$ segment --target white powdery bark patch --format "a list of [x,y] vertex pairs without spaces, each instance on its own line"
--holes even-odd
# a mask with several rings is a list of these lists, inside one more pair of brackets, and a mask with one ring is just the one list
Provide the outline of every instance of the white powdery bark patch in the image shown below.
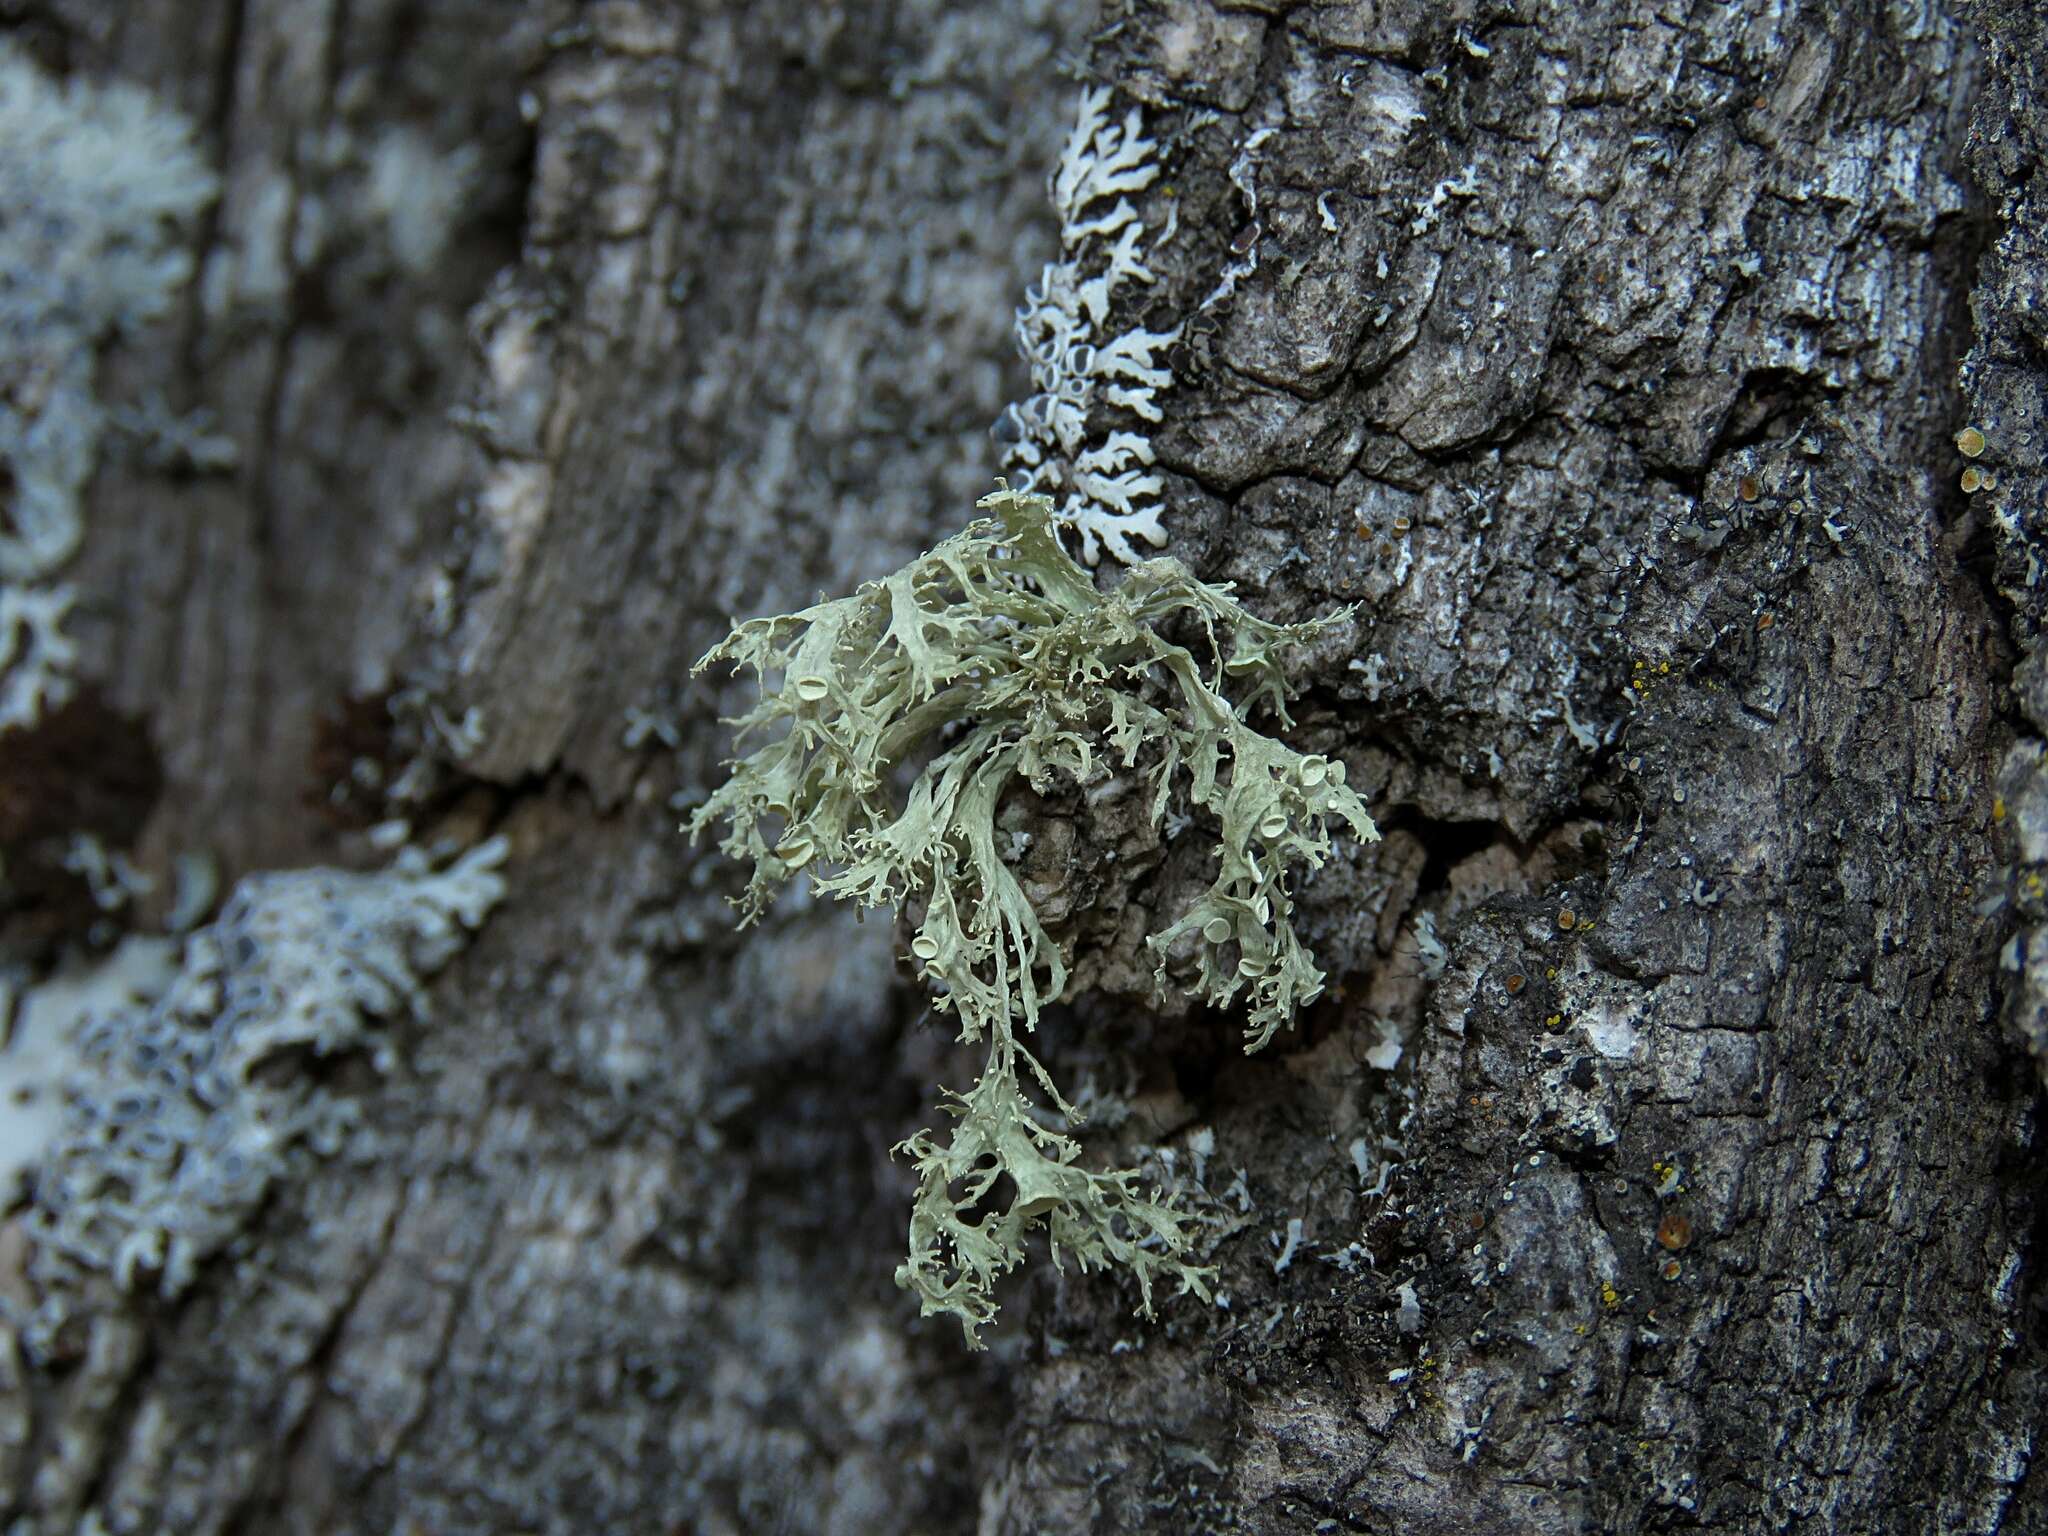
[[329,1085],[318,1063],[340,1056],[359,1057],[381,1074],[395,1065],[393,1043],[377,1021],[426,1014],[423,980],[451,960],[503,896],[506,841],[492,838],[437,871],[422,851],[407,847],[386,871],[364,874],[319,868],[243,879],[214,923],[195,932],[136,1002],[73,1009],[74,1019],[28,1040],[48,1072],[63,1108],[54,1119],[46,1104],[36,1144],[18,1146],[0,1160],[15,1176],[33,1169],[27,1228],[35,1247],[28,1271],[40,1297],[25,1317],[0,1296],[0,1318],[20,1325],[31,1352],[45,1356],[94,1284],[175,1298],[191,1285],[202,1263],[234,1240],[281,1177],[307,1157],[339,1153],[360,1131],[360,1100]]
[[68,696],[73,650],[59,628],[71,595],[51,581],[83,537],[82,497],[97,462],[108,415],[95,393],[97,348],[161,316],[191,273],[191,258],[176,230],[216,195],[217,181],[201,156],[190,123],[130,85],[55,81],[10,44],[0,40],[0,368],[0,644],[0,728],[31,724]]
[[[1097,87],[1083,92],[1078,120],[1051,181],[1051,196],[1061,224],[1061,254],[1029,289],[1016,315],[1015,335],[1037,389],[1031,399],[1005,409],[994,430],[1017,488],[1053,497],[1056,520],[1077,535],[1083,559],[1095,565],[1104,548],[1126,565],[1146,557],[1132,540],[1157,548],[1167,541],[1160,520],[1164,488],[1145,427],[1163,419],[1156,393],[1173,382],[1163,354],[1179,337],[1179,328],[1158,333],[1137,326],[1110,337],[1104,333],[1115,298],[1128,284],[1154,281],[1139,248],[1146,229],[1129,198],[1157,180],[1156,143],[1143,135],[1141,110],[1133,105],[1118,124],[1109,117],[1111,90]],[[1134,418],[1133,425],[1090,432],[1090,417],[1105,408]]]
[[46,712],[67,702],[74,691],[72,670],[76,657],[76,644],[63,631],[63,620],[75,601],[74,589],[67,583],[29,587],[0,583],[0,729],[34,725]]

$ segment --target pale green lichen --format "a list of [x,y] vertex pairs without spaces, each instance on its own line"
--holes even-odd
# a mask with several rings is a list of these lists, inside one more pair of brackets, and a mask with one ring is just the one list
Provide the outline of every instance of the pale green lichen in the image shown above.
[[[717,820],[728,824],[721,849],[752,864],[742,922],[759,916],[784,880],[809,869],[819,891],[868,906],[905,905],[918,919],[911,953],[968,1042],[987,1041],[988,1063],[969,1093],[945,1095],[958,1123],[948,1141],[924,1130],[902,1144],[921,1177],[899,1284],[917,1293],[924,1313],[956,1316],[970,1344],[995,1314],[994,1281],[1022,1261],[1026,1234],[1044,1228],[1056,1263],[1070,1253],[1085,1269],[1120,1264],[1137,1278],[1149,1316],[1155,1278],[1205,1296],[1211,1271],[1194,1262],[1192,1220],[1128,1171],[1093,1173],[1078,1166],[1079,1144],[1043,1122],[1027,1091],[1033,1082],[1071,1126],[1081,1119],[1019,1039],[1068,985],[1068,962],[998,850],[996,809],[1016,781],[1044,791],[1085,784],[1118,769],[1141,785],[1155,827],[1177,802],[1204,811],[1220,825],[1219,870],[1207,892],[1151,943],[1164,986],[1169,958],[1194,950],[1197,995],[1221,1007],[1248,993],[1247,1050],[1260,1048],[1322,989],[1323,975],[1292,929],[1288,870],[1327,858],[1333,817],[1365,840],[1378,834],[1339,762],[1297,752],[1248,723],[1261,703],[1286,727],[1284,652],[1344,615],[1292,626],[1265,622],[1170,558],[1137,564],[1107,593],[1058,544],[1048,498],[1001,489],[979,504],[995,512],[885,579],[799,613],[744,622],[698,664],[726,662],[755,672],[760,700],[735,722],[742,744],[770,733],[687,823],[693,838]],[[1169,621],[1195,638],[1193,650],[1159,633]]]

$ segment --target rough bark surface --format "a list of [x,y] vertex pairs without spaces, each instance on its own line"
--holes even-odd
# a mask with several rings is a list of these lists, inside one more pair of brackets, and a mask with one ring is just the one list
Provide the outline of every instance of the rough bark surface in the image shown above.
[[[2038,922],[2027,748],[2005,681],[2035,635],[2025,512],[1990,530],[1957,486],[1959,427],[1984,422],[2002,508],[2037,500],[2044,372],[2035,323],[2048,30],[2023,4],[1261,3],[1149,0],[1085,19],[1051,4],[422,4],[399,0],[59,0],[0,12],[53,67],[137,78],[206,123],[225,184],[178,322],[105,363],[126,385],[212,408],[243,454],[234,476],[174,482],[110,462],[78,568],[91,673],[152,731],[167,781],[141,857],[212,848],[228,870],[372,860],[347,763],[424,752],[432,827],[509,835],[511,893],[363,1101],[363,1139],[297,1171],[188,1297],[113,1306],[51,1367],[0,1351],[0,1514],[28,1530],[926,1532],[2048,1531],[2032,1428],[2043,1412],[2038,1077],[1999,986],[2008,905]],[[1077,73],[1141,104],[1166,172],[1139,200],[1154,246],[1143,323],[1183,327],[1157,450],[1175,553],[1280,619],[1359,604],[1309,659],[1297,744],[1344,758],[1385,833],[1302,889],[1303,927],[1338,986],[1262,1057],[1238,1056],[1235,1021],[1148,1001],[1137,946],[1203,869],[1200,836],[1135,846],[1115,803],[1032,803],[1034,880],[1080,947],[1086,989],[1046,1025],[1043,1056],[1093,1106],[1105,1153],[1175,1173],[1212,1229],[1224,1303],[1137,1322],[1116,1279],[1041,1268],[1015,1282],[985,1356],[893,1292],[909,1179],[887,1152],[969,1068],[896,969],[888,929],[798,901],[734,935],[727,872],[673,833],[723,756],[718,686],[688,669],[730,614],[784,609],[890,569],[959,522],[993,470],[986,426],[1025,389],[1008,316],[1054,242],[1042,189],[1070,121]],[[0,1285],[22,1284],[10,1221]]]

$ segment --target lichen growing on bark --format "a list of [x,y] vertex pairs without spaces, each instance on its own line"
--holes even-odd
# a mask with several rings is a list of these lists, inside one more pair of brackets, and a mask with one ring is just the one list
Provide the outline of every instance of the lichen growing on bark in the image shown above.
[[[921,1176],[899,1284],[917,1293],[924,1313],[956,1316],[970,1344],[996,1313],[994,1282],[1022,1261],[1027,1233],[1043,1228],[1055,1258],[1132,1272],[1149,1316],[1155,1279],[1207,1295],[1189,1218],[1129,1170],[1093,1173],[1079,1166],[1080,1148],[1030,1096],[1033,1085],[1068,1127],[1081,1120],[1021,1038],[1068,985],[1068,958],[1044,927],[1003,854],[995,817],[1004,792],[1020,781],[1042,791],[1124,773],[1145,793],[1155,825],[1177,804],[1206,814],[1220,827],[1217,876],[1191,908],[1150,941],[1164,985],[1169,952],[1193,948],[1199,996],[1219,1007],[1248,994],[1247,1049],[1260,1048],[1322,989],[1323,975],[1293,931],[1287,871],[1328,858],[1333,820],[1367,840],[1378,834],[1339,762],[1296,752],[1248,721],[1262,703],[1287,726],[1285,652],[1342,615],[1291,626],[1265,622],[1170,558],[1140,563],[1106,594],[1059,545],[1049,499],[1000,489],[980,503],[994,512],[889,577],[796,614],[746,621],[703,659],[752,670],[762,694],[736,722],[741,743],[771,732],[687,823],[692,836],[723,820],[723,852],[752,864],[742,921],[760,916],[785,880],[809,870],[819,891],[866,906],[902,905],[916,916],[911,955],[967,1043],[987,1042],[987,1063],[971,1091],[945,1095],[957,1124],[950,1139],[923,1130],[902,1144]],[[1160,633],[1171,622],[1195,637],[1193,650]]]

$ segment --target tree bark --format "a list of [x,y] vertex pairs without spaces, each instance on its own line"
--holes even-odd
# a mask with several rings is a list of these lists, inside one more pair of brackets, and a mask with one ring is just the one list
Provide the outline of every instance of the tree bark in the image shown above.
[[[2034,811],[2032,533],[2040,480],[2039,217],[2048,27],[2019,1],[1751,6],[1146,0],[1088,18],[1037,0],[430,5],[411,0],[54,0],[0,11],[52,69],[139,81],[201,122],[224,179],[181,313],[101,362],[108,390],[210,409],[241,454],[232,476],[171,479],[110,455],[93,485],[79,638],[110,705],[146,722],[167,783],[137,847],[146,869],[204,848],[225,872],[381,860],[364,829],[396,804],[352,765],[413,763],[414,836],[506,834],[510,895],[397,1040],[396,1072],[357,1085],[365,1134],[331,1159],[309,1154],[181,1300],[111,1299],[77,1357],[40,1363],[0,1343],[0,1514],[28,1532],[1435,1532],[2048,1530],[2032,1435],[2043,1410],[2041,1077],[2028,1049],[2048,789]],[[985,1355],[894,1291],[911,1179],[888,1154],[970,1070],[878,925],[802,899],[735,933],[732,872],[675,831],[720,772],[722,684],[689,671],[731,616],[787,610],[890,570],[960,524],[997,469],[987,426],[1028,388],[1009,313],[1058,242],[1042,190],[1072,120],[1077,75],[1140,107],[1165,172],[1141,197],[1154,280],[1127,318],[1181,333],[1156,429],[1171,552],[1277,620],[1358,606],[1308,657],[1293,741],[1345,761],[1384,833],[1303,885],[1301,926],[1334,984],[1287,1037],[1245,1059],[1234,1020],[1146,997],[1134,959],[1200,847],[1112,868],[1077,815],[1044,879],[1078,893],[1086,981],[1041,1033],[1048,1066],[1095,1105],[1094,1155],[1175,1179],[1208,1226],[1221,1299],[1134,1320],[1131,1286],[1042,1262],[1012,1283]],[[0,1232],[0,1286],[19,1286],[20,1212]]]

